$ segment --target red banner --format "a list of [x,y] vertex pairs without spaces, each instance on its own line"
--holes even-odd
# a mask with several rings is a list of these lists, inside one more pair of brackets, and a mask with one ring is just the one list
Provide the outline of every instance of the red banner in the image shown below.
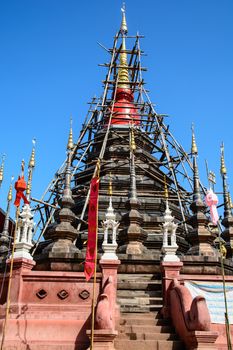
[[90,195],[88,215],[88,237],[86,255],[84,271],[87,282],[93,276],[95,269],[96,248],[97,244],[98,217],[98,203],[99,183],[99,179],[100,178],[96,177],[91,180],[90,189]]

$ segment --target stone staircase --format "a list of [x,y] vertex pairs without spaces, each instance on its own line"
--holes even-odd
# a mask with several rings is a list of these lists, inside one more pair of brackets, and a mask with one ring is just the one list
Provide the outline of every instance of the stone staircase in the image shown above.
[[176,334],[168,319],[164,319],[160,316],[160,312],[162,305],[162,289],[160,275],[146,274],[121,274],[118,275],[118,286],[117,297],[118,305],[120,306],[121,316],[118,327],[118,336],[114,342],[116,350],[143,350],[180,350],[185,349],[185,347]]

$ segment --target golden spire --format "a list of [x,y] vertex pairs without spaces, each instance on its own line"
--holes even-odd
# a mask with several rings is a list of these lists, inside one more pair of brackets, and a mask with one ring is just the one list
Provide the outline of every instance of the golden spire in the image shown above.
[[0,187],[2,182],[3,181],[4,175],[4,167],[5,155],[3,155],[2,158],[2,163],[0,169]]
[[133,153],[136,149],[135,137],[133,127],[131,127],[130,132],[130,148]]
[[123,88],[129,88],[129,85],[126,83],[129,83],[129,76],[127,58],[126,47],[125,38],[125,34],[127,34],[127,28],[125,10],[125,6],[123,3],[122,14],[122,20],[121,27],[120,31],[122,35],[122,45],[120,55],[120,67],[118,73],[119,82],[118,87]]
[[29,163],[29,167],[32,168],[36,167],[35,166],[35,141],[36,143],[35,139],[32,140],[33,146],[31,156]]
[[31,187],[32,183],[32,176],[33,170],[35,166],[35,145],[36,141],[35,138],[32,140],[33,146],[30,159],[28,165],[28,178],[26,191],[27,199],[30,200]]
[[11,183],[8,194],[7,199],[8,202],[12,201],[12,185]]
[[166,178],[166,175],[164,175],[164,195],[166,200],[168,200],[169,195],[168,190]]
[[32,168],[29,168],[28,179],[26,191],[27,196],[29,197],[29,196],[31,192],[32,175]]
[[112,196],[112,191],[113,193],[112,188],[112,181],[111,174],[110,172],[109,186],[108,191],[108,195],[111,196]]
[[72,150],[74,146],[73,142],[73,138],[72,123],[72,115],[70,118],[70,128],[68,141],[67,146],[67,150],[70,151]]
[[231,197],[230,192],[228,192],[228,200],[230,208],[233,209],[233,205]]
[[225,165],[224,152],[224,145],[222,142],[221,149],[221,166],[220,171],[221,175],[225,175],[227,174],[227,170]]
[[192,123],[192,141],[191,154],[193,155],[197,155],[198,153],[198,151],[195,138],[194,130],[194,126]]
[[120,30],[122,34],[127,34],[128,31],[126,19],[125,8],[125,3],[123,3],[123,5],[121,9],[122,13],[122,17],[121,28]]

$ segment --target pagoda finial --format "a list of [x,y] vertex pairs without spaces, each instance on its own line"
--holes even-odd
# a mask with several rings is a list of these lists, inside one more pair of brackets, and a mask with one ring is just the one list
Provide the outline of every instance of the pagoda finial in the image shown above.
[[109,184],[108,193],[111,198],[112,196],[112,179],[111,174],[110,172]]
[[70,118],[70,128],[68,141],[67,146],[67,151],[71,151],[72,150],[74,146],[73,141],[73,137],[72,122],[72,115]]
[[133,153],[136,149],[135,137],[134,133],[133,124],[130,130],[130,148]]
[[[7,199],[8,202],[11,202],[12,200],[12,183],[11,183],[8,194]],[[14,178],[12,176],[12,182]]]
[[195,138],[194,128],[194,124],[192,124],[192,141],[191,154],[193,155],[197,155],[198,153],[198,151]]
[[121,10],[122,12],[122,19],[120,31],[123,34],[127,34],[128,31],[126,19],[125,2],[123,2]]
[[164,175],[164,196],[166,200],[166,203],[168,201],[169,193],[168,192],[168,188],[166,179],[166,175]]
[[22,159],[21,164],[21,177],[24,177],[25,163],[24,159]]
[[70,207],[70,203],[71,201],[73,206],[72,192],[71,189],[71,182],[72,174],[71,170],[72,156],[73,143],[72,126],[72,118],[71,116],[70,123],[70,129],[68,142],[67,147],[67,154],[66,165],[64,173],[64,189],[62,199],[63,207],[66,207],[67,201],[68,199],[68,207]]
[[224,145],[223,142],[220,148],[221,152],[221,165],[220,172],[222,176],[227,174],[227,170],[225,165],[224,150]]
[[233,205],[231,197],[230,191],[228,191],[228,197],[230,208],[233,209]]
[[27,199],[30,200],[31,187],[32,183],[32,176],[33,170],[35,166],[35,144],[36,142],[35,137],[32,141],[33,146],[32,149],[31,156],[28,165],[28,179],[26,191]]
[[4,167],[5,157],[5,153],[2,157],[2,161],[0,169],[0,188],[4,177]]
[[29,167],[34,168],[35,166],[35,147],[36,141],[35,137],[32,141],[33,146],[30,159],[29,163]]
[[220,148],[221,152],[221,165],[220,172],[222,177],[223,183],[223,189],[224,207],[224,218],[227,218],[231,216],[232,215],[230,202],[229,200],[229,196],[227,180],[227,170],[225,165],[224,152],[224,145],[223,142]]
[[197,161],[197,157],[198,151],[195,138],[194,130],[194,126],[192,124],[192,145],[191,152],[193,156],[193,202],[201,201],[200,187],[199,180],[199,175]]
[[126,46],[125,39],[125,35],[126,35],[128,30],[127,29],[126,19],[125,12],[125,7],[124,3],[122,9],[121,7],[122,13],[122,20],[121,27],[120,31],[122,35],[122,43],[120,55],[120,66],[118,75],[119,81],[118,87],[123,88],[129,88],[129,78],[128,66],[127,59]]

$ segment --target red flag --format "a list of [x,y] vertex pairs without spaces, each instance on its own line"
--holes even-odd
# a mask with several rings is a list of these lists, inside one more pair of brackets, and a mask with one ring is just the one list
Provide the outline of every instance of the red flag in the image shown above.
[[95,269],[96,247],[97,243],[98,216],[98,204],[99,182],[99,177],[95,177],[91,179],[90,190],[90,195],[88,215],[88,237],[86,255],[84,271],[85,275],[87,281],[93,276]]
[[29,203],[26,197],[23,192],[26,190],[27,186],[25,179],[24,181],[24,176],[20,176],[22,177],[19,177],[15,184],[16,194],[16,198],[14,204],[17,207],[19,207],[20,203],[21,198],[22,199],[24,200],[24,204],[29,204]]

